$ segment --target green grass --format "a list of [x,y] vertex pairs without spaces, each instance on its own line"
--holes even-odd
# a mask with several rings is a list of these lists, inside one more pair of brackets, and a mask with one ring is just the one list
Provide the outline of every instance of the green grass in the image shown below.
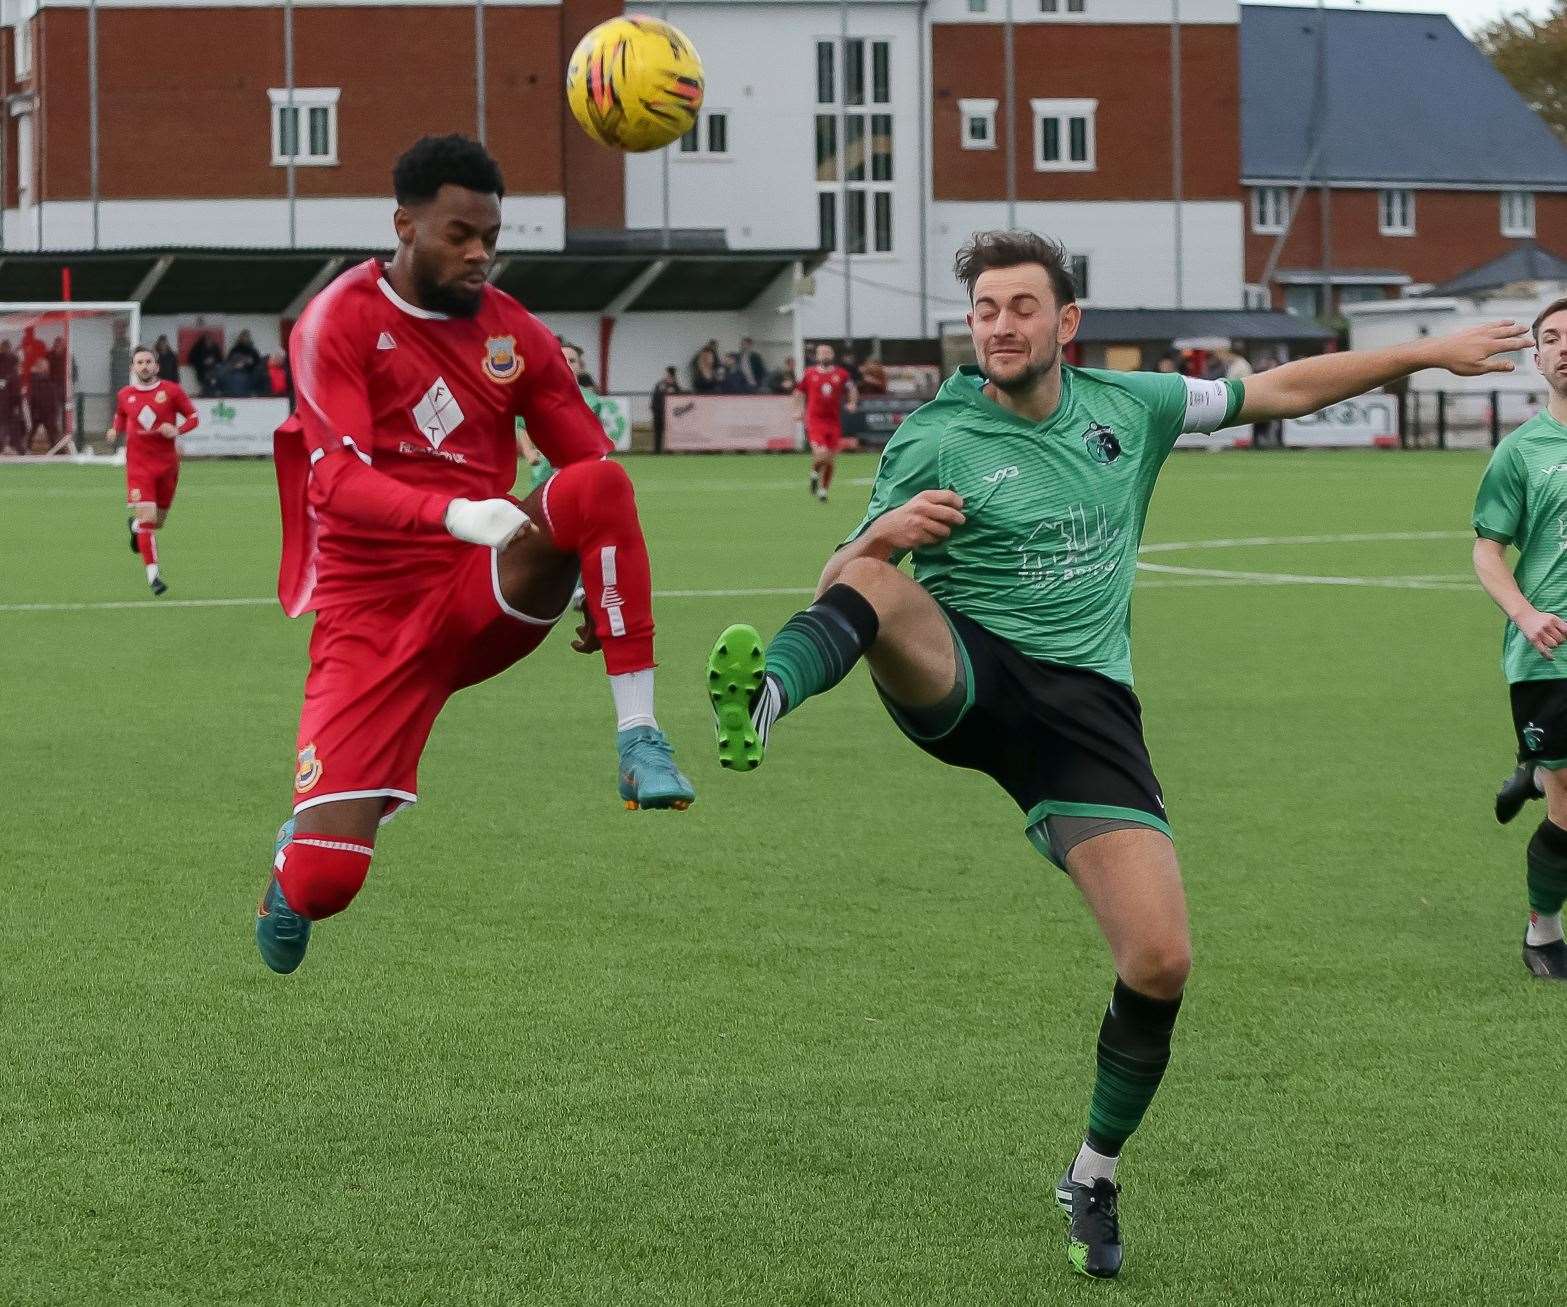
[[[1247,584],[1169,573],[1150,576],[1136,607],[1138,690],[1190,886],[1197,961],[1169,1078],[1125,1164],[1128,1272],[1114,1287],[1072,1277],[1049,1188],[1080,1136],[1110,966],[1071,885],[1027,846],[1016,810],[981,777],[944,769],[901,740],[861,673],[784,724],[756,776],[719,772],[700,677],[710,638],[733,619],[775,630],[798,598],[667,597],[659,604],[661,716],[701,796],[687,814],[625,814],[614,795],[613,720],[600,668],[555,638],[521,667],[452,701],[423,760],[420,804],[385,831],[369,884],[350,912],[318,928],[305,968],[286,981],[262,969],[250,933],[275,827],[288,806],[307,628],[268,605],[0,611],[0,732],[9,769],[0,870],[0,1302],[23,1304],[1007,1304],[1103,1296],[1145,1304],[1452,1303],[1548,1301],[1563,1268],[1560,1032],[1567,993],[1529,981],[1519,960],[1527,819],[1503,831],[1488,806],[1511,755],[1496,615],[1477,589]],[[1453,532],[1437,539],[1193,549],[1148,555],[1160,565],[1353,577],[1465,576],[1477,455],[1177,456],[1155,501],[1150,542],[1370,532]],[[805,587],[863,505],[869,458],[849,458],[830,508],[808,501],[799,459],[638,459],[633,467],[662,590]],[[141,601],[147,592],[123,538],[120,475],[106,468],[0,468],[0,604]],[[163,549],[172,600],[266,597],[276,569],[276,507],[267,465],[188,463]]]

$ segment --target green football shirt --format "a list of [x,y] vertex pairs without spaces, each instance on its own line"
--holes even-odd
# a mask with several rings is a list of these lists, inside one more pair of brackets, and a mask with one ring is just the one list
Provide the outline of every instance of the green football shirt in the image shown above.
[[1194,380],[1175,373],[1127,373],[1063,366],[1061,404],[1043,424],[1017,416],[984,395],[981,370],[969,365],[948,379],[934,399],[906,418],[882,455],[865,518],[849,540],[857,539],[877,518],[926,490],[947,489],[962,495],[966,522],[941,543],[914,551],[914,576],[935,598],[1009,642],[1028,657],[1089,669],[1131,685],[1130,608],[1136,558],[1155,479],[1179,436],[1186,432],[1210,432],[1232,424],[1244,398],[1243,382]]
[[[1479,488],[1472,523],[1478,535],[1517,547],[1519,557],[1513,573],[1522,593],[1535,608],[1560,615],[1567,614],[1567,428],[1543,410],[1504,439],[1493,453]],[[1567,656],[1549,660],[1539,654],[1510,620],[1504,626],[1502,666],[1508,682],[1567,678]]]

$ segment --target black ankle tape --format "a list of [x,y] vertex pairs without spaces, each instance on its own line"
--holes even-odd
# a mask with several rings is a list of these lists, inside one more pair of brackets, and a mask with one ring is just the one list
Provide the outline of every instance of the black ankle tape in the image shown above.
[[[862,652],[873,644],[879,631],[879,620],[873,607],[859,592],[847,584],[837,583],[828,588],[811,607],[822,610],[840,619],[854,635]],[[1562,834],[1567,840],[1567,831]]]

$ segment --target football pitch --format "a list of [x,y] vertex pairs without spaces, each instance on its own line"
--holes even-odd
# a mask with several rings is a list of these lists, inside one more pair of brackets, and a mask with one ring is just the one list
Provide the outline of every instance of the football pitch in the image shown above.
[[1523,849],[1539,810],[1499,829],[1489,802],[1513,758],[1496,613],[1469,574],[1469,512],[1484,460],[1478,454],[1181,454],[1167,468],[1150,517],[1134,629],[1137,688],[1190,890],[1196,962],[1167,1079],[1121,1170],[1128,1269],[1113,1287],[1073,1276],[1050,1187],[1080,1141],[1111,966],[1071,885],[1026,843],[1020,814],[985,778],[944,768],[902,740],[861,671],[784,723],[755,776],[718,770],[702,687],[703,658],[718,629],[747,619],[768,635],[804,601],[823,560],[864,508],[872,458],[847,458],[829,507],[808,500],[801,457],[631,459],[659,590],[659,714],[700,797],[688,813],[625,813],[615,795],[614,722],[599,660],[571,653],[564,630],[511,673],[457,696],[438,724],[420,771],[421,801],[384,830],[369,883],[349,912],[319,927],[298,975],[272,976],[252,943],[253,909],[290,793],[308,621],[287,622],[273,602],[278,516],[269,464],[187,462],[162,551],[171,594],[153,603],[125,539],[122,473],[111,468],[0,467],[0,734],[8,767],[0,906],[0,1302],[8,1304],[1022,1304],[1101,1296],[1150,1304],[1517,1303],[1551,1300],[1564,1268],[1561,1032],[1567,995],[1523,971]]

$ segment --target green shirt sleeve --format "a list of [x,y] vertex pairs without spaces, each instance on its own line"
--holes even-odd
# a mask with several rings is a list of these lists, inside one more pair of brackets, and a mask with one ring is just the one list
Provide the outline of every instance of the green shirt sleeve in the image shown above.
[[1244,402],[1244,382],[1238,378],[1208,381],[1185,377],[1178,373],[1131,372],[1114,375],[1117,381],[1146,404],[1150,412],[1152,438],[1167,452],[1183,433],[1212,433],[1233,424]]
[[1473,514],[1472,524],[1477,534],[1503,544],[1513,543],[1523,526],[1526,485],[1524,474],[1512,447],[1504,445],[1493,454],[1480,484]]
[[863,520],[839,547],[857,540],[881,515],[901,506],[923,491],[940,488],[938,462],[940,426],[921,419],[917,413],[905,421],[884,449],[878,466],[869,501]]

